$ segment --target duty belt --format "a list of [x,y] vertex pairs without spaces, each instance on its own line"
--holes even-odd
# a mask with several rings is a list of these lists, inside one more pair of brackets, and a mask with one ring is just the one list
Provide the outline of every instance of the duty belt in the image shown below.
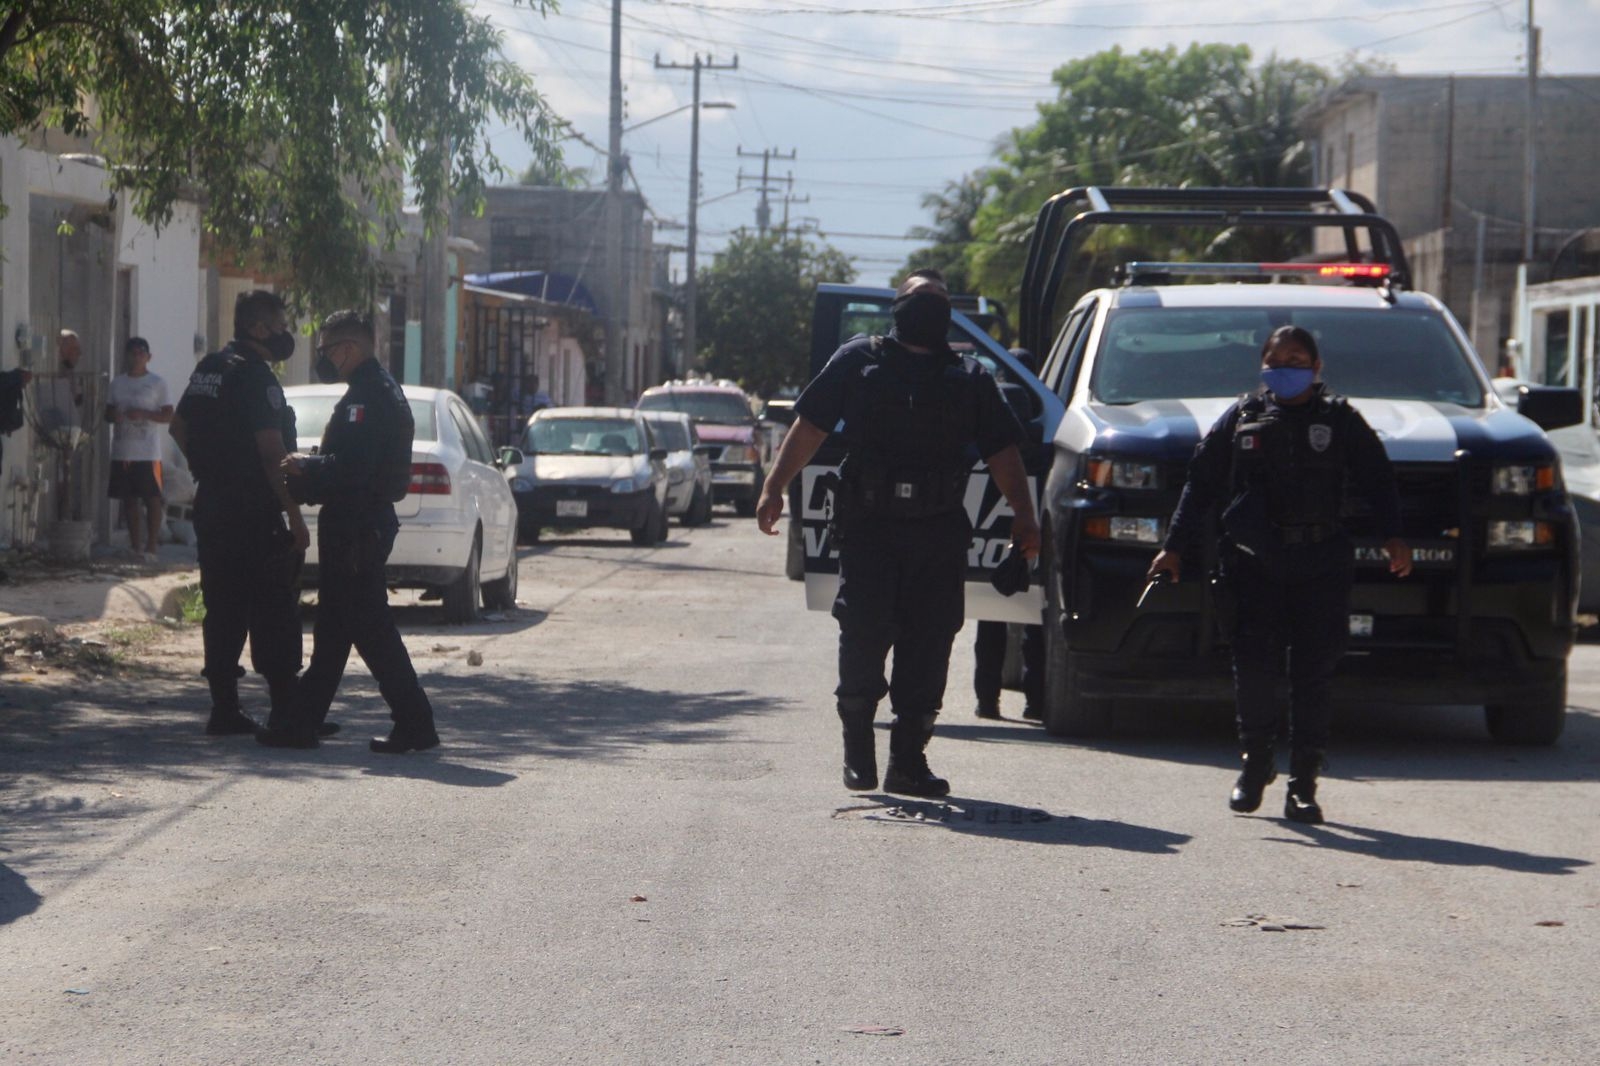
[[1296,545],[1317,544],[1331,539],[1341,531],[1337,524],[1299,524],[1297,525],[1277,525],[1276,529],[1285,545]]

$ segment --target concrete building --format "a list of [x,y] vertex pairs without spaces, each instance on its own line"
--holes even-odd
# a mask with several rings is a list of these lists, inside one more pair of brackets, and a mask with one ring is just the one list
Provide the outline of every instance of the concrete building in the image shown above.
[[[1469,331],[1491,370],[1503,340],[1512,334],[1517,263],[1522,259],[1526,80],[1521,77],[1427,77],[1381,76],[1350,79],[1301,116],[1315,151],[1315,183],[1363,192],[1396,224],[1412,262],[1415,286],[1441,297]],[[1535,280],[1544,280],[1546,264],[1576,232],[1600,224],[1600,197],[1595,196],[1594,175],[1600,160],[1600,77],[1544,78],[1538,84]],[[1341,238],[1332,230],[1318,234],[1318,251],[1335,251]]]
[[96,543],[109,540],[114,513],[104,502],[110,439],[102,417],[105,386],[120,367],[122,347],[128,336],[145,336],[152,350],[151,370],[166,380],[175,397],[182,392],[204,340],[205,291],[200,270],[200,213],[196,203],[179,203],[170,222],[158,232],[134,217],[126,199],[113,197],[103,162],[92,155],[50,149],[70,146],[0,139],[0,198],[7,210],[0,224],[0,319],[5,340],[0,370],[22,365],[43,376],[57,367],[57,335],[62,328],[78,332],[83,352],[78,368],[79,419],[89,438],[74,459],[71,500],[56,499],[59,465],[30,424],[6,439],[0,478],[0,544],[26,545],[42,538],[57,514],[90,522]]
[[622,215],[623,246],[619,288],[609,276],[606,243],[609,198],[605,190],[510,186],[488,189],[483,215],[458,220],[457,232],[482,250],[463,257],[466,274],[542,271],[575,279],[592,296],[603,328],[608,317],[615,316],[616,350],[590,352],[585,374],[591,402],[630,405],[643,389],[672,375],[666,349],[669,295],[653,249],[653,228],[642,195],[626,192],[618,201]]

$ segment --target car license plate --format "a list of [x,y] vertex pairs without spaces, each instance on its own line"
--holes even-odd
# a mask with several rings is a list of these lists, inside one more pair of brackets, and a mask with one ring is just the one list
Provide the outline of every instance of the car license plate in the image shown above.
[[1373,636],[1374,618],[1371,614],[1350,614],[1349,619],[1349,636],[1357,638],[1369,638]]
[[587,500],[557,500],[555,506],[556,517],[587,517]]

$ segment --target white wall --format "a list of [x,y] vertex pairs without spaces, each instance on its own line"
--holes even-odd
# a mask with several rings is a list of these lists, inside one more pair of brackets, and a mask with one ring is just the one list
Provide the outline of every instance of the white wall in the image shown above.
[[[132,268],[131,335],[142,336],[149,342],[152,355],[150,370],[165,379],[176,403],[196,363],[195,337],[204,333],[197,281],[200,241],[200,219],[198,206],[185,203],[177,205],[171,222],[157,234],[154,228],[138,220],[126,204],[119,211],[119,267]],[[121,369],[120,352],[114,365]]]

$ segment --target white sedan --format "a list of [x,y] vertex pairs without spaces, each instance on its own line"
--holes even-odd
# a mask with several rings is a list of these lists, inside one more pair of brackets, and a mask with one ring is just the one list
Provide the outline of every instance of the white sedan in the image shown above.
[[[447,622],[466,623],[478,617],[481,605],[495,610],[514,607],[517,593],[516,504],[502,471],[507,461],[520,462],[520,454],[498,455],[461,397],[447,390],[403,385],[415,424],[410,491],[395,507],[401,525],[385,571],[390,586],[430,589],[441,594]],[[285,397],[296,413],[298,452],[309,452],[318,445],[334,406],[346,389],[343,385],[310,385],[285,388]],[[312,588],[317,581],[316,507],[304,509],[313,534],[302,583]]]

